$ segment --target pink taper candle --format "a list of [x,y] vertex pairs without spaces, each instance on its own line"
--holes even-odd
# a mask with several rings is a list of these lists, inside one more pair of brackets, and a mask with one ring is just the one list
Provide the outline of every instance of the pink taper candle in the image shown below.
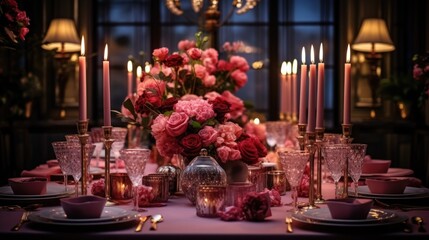
[[307,132],[314,132],[315,128],[315,124],[316,104],[316,65],[313,63],[315,62],[314,55],[314,49],[312,44],[311,46],[311,50],[310,54],[311,62],[310,66],[309,83],[309,92],[308,115]]
[[280,109],[281,113],[286,113],[287,111],[287,89],[286,77],[287,71],[287,65],[285,61],[284,60],[281,66],[281,80],[280,84],[281,94],[281,98]]
[[127,81],[128,87],[127,96],[131,96],[132,94],[132,77],[133,73],[132,75],[133,67],[132,62],[130,59],[127,63],[127,67],[128,75],[127,73],[128,79],[128,83]]
[[292,69],[292,100],[293,98],[292,105],[292,115],[296,117],[297,115],[298,110],[297,87],[297,81],[296,77],[297,73],[297,65],[298,63],[296,59],[293,60]]
[[291,116],[292,110],[292,73],[292,65],[290,61],[288,62],[287,63],[287,73],[286,77],[287,81],[287,112],[289,116]]
[[324,80],[325,76],[324,75],[325,69],[323,61],[323,44],[321,43],[319,51],[319,58],[318,69],[317,90],[317,102],[316,123],[316,128],[323,128],[324,126]]
[[344,81],[344,101],[343,120],[343,124],[350,124],[350,118],[351,98],[351,74],[350,53],[350,44],[348,44],[347,50],[345,67],[344,72],[345,70]]
[[84,121],[82,120],[87,120],[87,96],[86,75],[86,64],[85,49],[84,38],[82,35],[81,44],[81,56],[79,56],[79,120]]
[[138,86],[141,81],[142,75],[143,75],[142,71],[142,67],[140,66],[138,66],[136,70],[136,76],[137,74],[136,81],[136,92],[138,92]]
[[110,110],[111,112],[110,97],[110,74],[109,69],[108,52],[108,45],[106,44],[104,52],[103,71],[103,93],[104,113],[104,126],[111,126],[111,117]]
[[307,122],[306,107],[307,109],[307,85],[306,81],[307,75],[307,66],[305,60],[306,60],[305,53],[305,49],[303,46],[302,51],[302,61],[301,70],[300,89],[300,101],[299,120],[299,124],[306,124]]

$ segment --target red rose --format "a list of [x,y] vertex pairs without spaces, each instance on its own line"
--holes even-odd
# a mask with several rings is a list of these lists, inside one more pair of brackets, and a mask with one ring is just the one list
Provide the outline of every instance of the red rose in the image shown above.
[[271,216],[270,199],[270,198],[267,192],[263,192],[259,193],[255,192],[249,192],[245,197],[243,201],[243,207],[242,205],[243,210],[244,218],[249,221],[262,221],[267,217]]
[[142,113],[142,114],[151,112],[150,111],[150,110],[147,106],[147,104],[149,104],[153,107],[157,108],[161,106],[161,98],[160,96],[156,94],[150,93],[148,91],[144,91],[142,95],[140,96],[139,97],[136,102],[135,109],[137,113]]
[[183,57],[178,54],[173,54],[169,56],[168,56],[165,61],[165,65],[168,67],[179,67],[183,65]]
[[186,157],[190,158],[194,157],[198,155],[202,147],[202,141],[201,137],[197,134],[190,134],[188,135],[187,135],[180,140],[180,144],[183,148],[184,149],[183,154]]
[[220,97],[218,97],[214,100],[209,102],[213,104],[213,110],[215,111],[216,115],[216,119],[220,122],[224,122],[225,118],[225,114],[229,113],[231,104],[222,98]]
[[167,98],[162,104],[160,108],[160,111],[163,112],[168,111],[172,111],[174,106],[178,101],[178,99],[174,97],[169,97],[171,98]]
[[264,157],[265,157],[267,153],[267,149],[265,147],[257,138],[249,136],[250,135],[244,134],[243,134],[241,138],[242,140],[238,142],[238,148],[241,153],[242,159],[245,163],[250,164],[248,165],[254,164],[259,162],[259,158]]

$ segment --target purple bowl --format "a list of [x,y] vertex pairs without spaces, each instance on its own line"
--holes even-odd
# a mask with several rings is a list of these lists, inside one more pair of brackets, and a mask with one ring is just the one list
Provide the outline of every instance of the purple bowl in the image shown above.
[[383,173],[387,173],[389,168],[391,164],[391,160],[387,160],[371,159],[373,160],[364,161],[363,165],[362,166],[362,174],[370,174]]
[[15,195],[41,195],[46,193],[47,187],[47,178],[39,177],[18,177],[16,178],[9,178],[8,181]]
[[408,184],[408,179],[404,178],[366,178],[365,182],[369,189],[371,193],[378,194],[402,194]]
[[102,212],[105,206],[107,200],[106,198],[90,195],[88,196],[83,196],[67,198],[60,199],[61,205],[64,211],[68,218],[73,219],[83,219],[96,218],[100,218]]
[[327,200],[327,204],[330,212],[333,219],[347,219],[351,220],[366,219],[371,208],[373,204],[373,199],[364,199],[346,198],[344,199],[333,199]]

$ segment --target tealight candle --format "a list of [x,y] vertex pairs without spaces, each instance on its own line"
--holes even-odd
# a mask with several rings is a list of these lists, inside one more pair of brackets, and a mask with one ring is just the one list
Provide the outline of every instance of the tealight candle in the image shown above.
[[222,210],[224,204],[226,193],[226,186],[222,185],[199,185],[197,192],[196,205],[196,215],[200,217],[218,217],[218,211]]

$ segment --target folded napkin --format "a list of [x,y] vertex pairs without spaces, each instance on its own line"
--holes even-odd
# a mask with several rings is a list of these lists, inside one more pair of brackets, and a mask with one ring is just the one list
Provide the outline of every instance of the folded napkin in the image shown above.
[[60,174],[62,173],[60,168],[59,166],[55,166],[49,167],[48,164],[42,164],[31,170],[24,170],[21,172],[21,176],[24,177],[45,177],[49,179],[51,175]]

